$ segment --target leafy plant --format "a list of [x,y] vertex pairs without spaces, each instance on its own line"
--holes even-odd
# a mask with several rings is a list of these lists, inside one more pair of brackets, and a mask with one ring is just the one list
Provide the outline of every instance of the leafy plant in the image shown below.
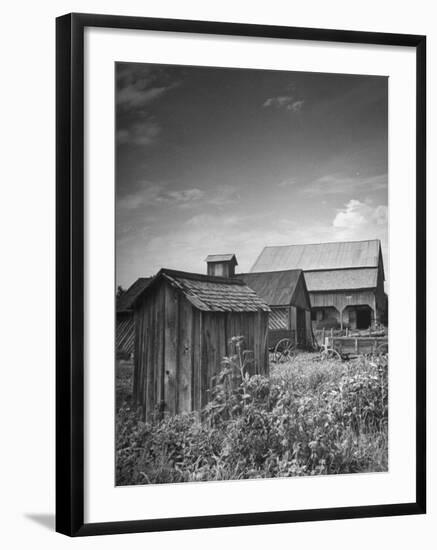
[[[387,470],[388,428],[388,381],[386,360],[362,358],[352,362],[315,361],[315,354],[302,353],[290,363],[274,366],[269,377],[250,375],[252,361],[241,337],[231,339],[231,354],[224,359],[221,371],[214,380],[210,403],[199,413],[182,414],[148,424],[141,422],[139,413],[131,408],[129,398],[117,412],[116,445],[117,484],[133,484],[297,476],[362,472]],[[123,375],[120,388],[125,397],[126,379]]]

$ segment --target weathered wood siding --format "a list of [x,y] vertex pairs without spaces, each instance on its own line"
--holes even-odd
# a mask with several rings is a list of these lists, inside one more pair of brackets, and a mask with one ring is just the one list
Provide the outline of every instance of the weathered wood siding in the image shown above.
[[383,271],[382,262],[380,262],[378,271],[377,286],[375,294],[376,310],[376,317],[378,321],[379,321],[386,307],[386,301],[384,287],[384,275]]
[[116,323],[116,351],[118,355],[123,355],[130,356],[134,352],[135,330],[135,325],[133,315],[133,313],[125,313],[121,314],[117,314]]
[[273,306],[270,313],[269,318],[269,330],[279,330],[288,329],[290,325],[289,307],[277,307]]
[[268,312],[206,312],[198,310],[179,292],[166,282],[162,282],[139,303],[135,312],[135,345],[134,398],[137,404],[142,406],[144,415],[148,419],[152,419],[155,414],[161,415],[167,411],[170,415],[200,409],[209,401],[213,378],[221,370],[223,357],[231,353],[229,341],[232,336],[244,336],[244,348],[253,351],[253,362],[251,373],[268,374],[268,354],[267,349],[268,327]]
[[333,306],[340,312],[344,307],[358,305],[368,305],[372,308],[374,308],[375,300],[375,290],[347,290],[349,291],[325,292],[310,292],[311,305],[313,308],[320,307],[328,307]]

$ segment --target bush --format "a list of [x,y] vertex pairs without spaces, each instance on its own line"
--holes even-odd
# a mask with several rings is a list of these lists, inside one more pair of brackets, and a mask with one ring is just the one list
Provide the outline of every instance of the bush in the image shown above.
[[241,338],[231,340],[236,353],[225,359],[222,371],[216,379],[211,401],[200,413],[182,414],[148,425],[139,420],[140,416],[127,405],[120,408],[117,414],[116,444],[117,485],[171,482],[348,473],[387,470],[387,415],[387,368],[385,363],[362,358],[353,362],[324,361],[316,363],[314,354],[301,354],[291,363],[274,367],[269,379],[259,375],[249,376],[250,355],[243,351]]

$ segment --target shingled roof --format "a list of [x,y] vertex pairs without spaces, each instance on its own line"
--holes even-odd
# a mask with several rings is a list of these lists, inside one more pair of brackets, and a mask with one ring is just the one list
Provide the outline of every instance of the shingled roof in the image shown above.
[[270,306],[284,306],[293,305],[293,299],[299,279],[302,275],[302,270],[287,270],[285,271],[254,273],[238,274],[237,278],[241,279],[263,299]]
[[145,278],[140,278],[135,281],[124,293],[117,297],[116,306],[117,313],[126,313],[132,311],[133,304],[135,300],[147,287],[152,279],[152,277]]
[[270,311],[269,306],[250,288],[242,280],[235,278],[228,278],[197,274],[167,269],[161,269],[154,278],[153,283],[148,286],[145,291],[152,292],[154,285],[164,278],[170,285],[178,290],[198,309],[204,311],[229,312],[243,312]]
[[305,271],[371,267],[377,267],[381,258],[380,240],[364,240],[366,241],[335,242],[301,245],[269,246],[265,247],[253,266],[250,272],[266,272],[296,269],[301,269]]

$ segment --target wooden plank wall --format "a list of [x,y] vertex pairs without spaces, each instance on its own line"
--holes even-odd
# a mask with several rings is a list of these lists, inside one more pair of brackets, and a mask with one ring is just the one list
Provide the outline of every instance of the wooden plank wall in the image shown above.
[[312,308],[319,307],[327,307],[331,306],[335,307],[340,311],[345,307],[349,305],[351,306],[356,305],[368,305],[373,308],[374,306],[374,299],[375,293],[372,289],[368,291],[364,290],[359,291],[350,290],[352,291],[336,292],[310,292],[311,304]]
[[144,417],[149,420],[164,413],[172,415],[182,412],[201,409],[210,399],[212,384],[212,377],[218,374],[222,367],[223,358],[231,352],[228,342],[232,336],[241,336],[245,338],[244,348],[254,352],[254,362],[251,372],[267,375],[269,370],[267,346],[268,330],[268,312],[233,313],[229,312],[202,312],[194,308],[186,298],[164,281],[153,293],[149,293],[135,311],[135,330],[134,400],[143,407]]
[[116,320],[116,350],[118,354],[125,354],[129,356],[134,352],[135,334],[135,324],[133,314],[118,314]]
[[164,329],[164,398],[166,410],[172,415],[177,412],[177,376],[178,324],[179,295],[169,285],[165,285],[165,307],[164,312],[165,316]]
[[378,273],[377,286],[375,294],[375,299],[376,319],[379,321],[384,311],[386,306],[385,299],[384,282],[384,278],[382,265],[381,262],[379,266]]

